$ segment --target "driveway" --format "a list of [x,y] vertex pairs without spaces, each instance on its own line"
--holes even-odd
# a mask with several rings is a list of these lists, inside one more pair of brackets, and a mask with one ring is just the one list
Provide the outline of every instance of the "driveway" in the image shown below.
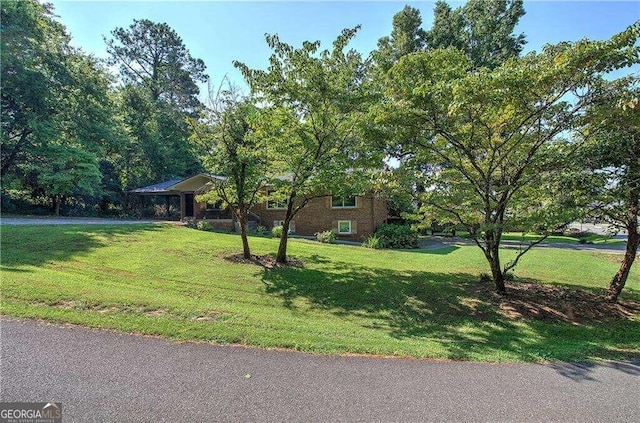
[[528,421],[625,422],[638,421],[640,408],[636,390],[640,384],[640,362],[588,364],[497,364],[429,361],[425,360],[309,355],[292,352],[192,343],[175,343],[162,339],[25,320],[1,319],[1,401],[62,401],[64,422],[220,421],[231,422],[264,421],[390,421],[456,421]]

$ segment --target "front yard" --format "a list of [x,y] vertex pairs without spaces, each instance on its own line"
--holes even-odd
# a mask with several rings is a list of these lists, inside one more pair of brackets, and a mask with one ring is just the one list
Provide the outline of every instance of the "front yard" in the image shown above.
[[[382,251],[342,245],[325,245],[303,240],[290,240],[290,254],[299,265],[282,268],[239,262],[229,258],[241,250],[239,236],[199,231],[167,225],[138,225],[134,226],[42,226],[2,227],[2,315],[47,319],[121,331],[158,335],[176,339],[287,348],[320,353],[353,353],[491,361],[514,361],[620,359],[640,355],[640,272],[634,268],[618,306],[603,305],[594,294],[601,294],[617,267],[618,256],[591,252],[548,249],[533,250],[521,260],[510,296],[505,300],[491,293],[491,284],[479,283],[479,274],[488,270],[477,247],[451,247],[430,251]],[[250,238],[255,255],[274,254],[278,241],[265,238]]]

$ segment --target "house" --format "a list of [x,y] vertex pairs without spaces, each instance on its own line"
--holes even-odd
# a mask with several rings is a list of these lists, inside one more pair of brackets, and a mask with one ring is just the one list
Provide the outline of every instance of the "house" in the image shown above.
[[[332,229],[339,239],[360,241],[374,233],[378,225],[386,221],[388,217],[386,199],[376,193],[372,192],[360,196],[340,197],[328,195],[311,199],[305,207],[297,213],[290,225],[291,232],[297,235],[312,236],[316,233]],[[215,228],[233,230],[235,225],[233,217],[229,209],[221,207],[221,203],[213,204],[196,201],[196,196],[208,189],[208,183],[216,179],[225,180],[223,176],[201,173],[185,179],[170,181],[130,191],[131,194],[180,197],[180,219],[190,218],[207,220]],[[286,213],[286,204],[269,199],[267,194],[267,200],[254,206],[249,217],[252,225],[260,225],[270,229],[275,226],[281,225]]]

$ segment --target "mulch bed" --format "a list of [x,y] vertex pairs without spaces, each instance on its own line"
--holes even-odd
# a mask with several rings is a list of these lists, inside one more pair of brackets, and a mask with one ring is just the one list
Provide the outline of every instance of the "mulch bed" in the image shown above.
[[236,263],[243,263],[259,265],[259,266],[270,269],[273,268],[280,268],[293,267],[300,268],[304,267],[302,261],[289,257],[286,264],[277,263],[275,257],[271,255],[251,255],[251,259],[245,259],[243,254],[235,254],[233,255],[222,256],[225,260]]
[[480,283],[472,287],[478,298],[498,307],[501,314],[510,319],[518,320],[523,319],[531,320],[558,321],[576,324],[584,324],[597,323],[614,320],[628,320],[640,314],[640,302],[627,300],[612,303],[605,300],[603,291],[598,293],[585,290],[552,285],[520,282],[511,282],[507,287],[507,295],[501,296],[494,291],[493,283]]

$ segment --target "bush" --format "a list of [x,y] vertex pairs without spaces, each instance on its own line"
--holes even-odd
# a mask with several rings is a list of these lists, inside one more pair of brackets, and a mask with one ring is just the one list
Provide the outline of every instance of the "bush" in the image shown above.
[[382,243],[380,238],[374,234],[373,234],[368,237],[365,240],[362,244],[363,247],[367,248],[378,249],[382,248]]
[[255,229],[255,233],[258,235],[264,235],[264,234],[267,229],[267,228],[261,225],[257,225]]
[[197,229],[200,230],[204,231],[208,231],[212,230],[212,225],[207,221],[202,220],[197,222]]
[[281,226],[274,226],[271,230],[271,236],[274,238],[281,238],[282,236],[283,231],[283,227]]
[[380,240],[380,248],[398,248],[402,249],[413,248],[418,248],[418,233],[408,225],[381,224],[376,231],[376,235]]
[[326,230],[328,231],[319,232],[315,234],[317,240],[322,243],[333,244],[337,243],[336,242],[336,237],[333,231],[331,230]]

